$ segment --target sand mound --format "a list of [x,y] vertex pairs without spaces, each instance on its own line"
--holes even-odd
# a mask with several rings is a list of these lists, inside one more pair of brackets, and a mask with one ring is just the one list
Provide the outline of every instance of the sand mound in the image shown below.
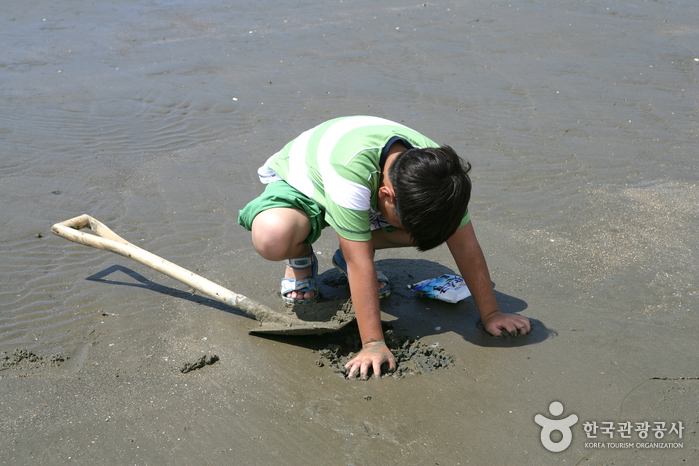
[[[387,377],[402,378],[407,375],[418,374],[427,374],[441,368],[445,368],[454,365],[454,357],[437,344],[428,345],[407,337],[395,335],[392,329],[384,332],[386,342],[396,359],[397,365],[396,371],[392,373],[387,373],[382,376]],[[322,368],[327,364],[331,367],[334,372],[347,376],[350,371],[343,366],[361,350],[361,343],[357,330],[348,334],[344,345],[329,344],[327,349],[320,350],[320,357],[315,363]]]

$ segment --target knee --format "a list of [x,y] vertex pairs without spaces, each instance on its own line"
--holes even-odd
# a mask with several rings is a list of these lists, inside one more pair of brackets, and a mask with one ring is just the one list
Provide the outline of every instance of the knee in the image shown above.
[[266,217],[259,214],[252,223],[252,238],[253,244],[257,252],[264,258],[268,260],[277,261],[287,259],[292,240],[283,225],[273,217]]

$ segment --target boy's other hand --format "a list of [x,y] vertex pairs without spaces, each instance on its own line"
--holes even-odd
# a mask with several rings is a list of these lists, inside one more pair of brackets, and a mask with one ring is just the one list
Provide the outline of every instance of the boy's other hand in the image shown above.
[[503,336],[503,331],[507,332],[512,336],[529,334],[531,330],[530,320],[525,317],[514,314],[505,314],[499,311],[495,311],[482,318],[483,324],[486,331],[492,335],[498,337]]
[[384,363],[388,363],[388,371],[391,372],[395,371],[397,366],[395,358],[383,340],[374,341],[364,344],[362,350],[351,360],[344,366],[350,370],[347,378],[353,378],[358,370],[360,377],[364,380],[368,379],[369,368],[372,368],[374,377],[378,378],[381,374],[381,368]]

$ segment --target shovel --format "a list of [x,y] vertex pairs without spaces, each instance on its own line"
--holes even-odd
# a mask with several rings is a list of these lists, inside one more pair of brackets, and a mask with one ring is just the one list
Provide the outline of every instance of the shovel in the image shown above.
[[[344,302],[338,301],[294,306],[284,313],[276,311],[252,299],[229,290],[160,257],[142,249],[124,240],[102,223],[86,214],[52,225],[52,232],[61,237],[77,243],[115,253],[134,260],[185,284],[208,297],[232,307],[259,321],[261,326],[250,329],[250,333],[264,333],[282,335],[301,335],[320,334],[338,331],[356,318],[350,301]],[[88,227],[95,235],[78,231]]]

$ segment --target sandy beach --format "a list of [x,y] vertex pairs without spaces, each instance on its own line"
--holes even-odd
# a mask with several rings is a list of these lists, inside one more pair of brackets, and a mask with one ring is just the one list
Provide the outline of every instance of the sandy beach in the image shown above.
[[[408,4],[401,2],[171,2],[54,3],[43,1],[0,7],[0,206],[0,464],[269,465],[699,464],[699,342],[699,202],[697,152],[699,57],[699,6],[672,2],[447,2]],[[320,336],[252,336],[256,321],[142,265],[116,255],[72,243],[51,234],[51,225],[87,212],[132,243],[275,309],[283,310],[278,291],[284,265],[259,258],[246,231],[236,223],[238,211],[263,190],[255,172],[265,159],[301,132],[331,117],[367,113],[398,121],[452,147],[471,162],[474,190],[469,208],[502,311],[530,317],[533,333],[521,338],[494,338],[481,331],[473,299],[451,304],[416,297],[407,285],[457,270],[446,246],[424,253],[410,249],[378,251],[377,266],[393,281],[393,295],[382,303],[382,319],[392,334],[443,356],[439,366],[412,368],[378,380],[348,380],[334,370],[330,356],[350,350],[355,328]],[[347,282],[330,264],[338,236],[327,228],[318,243],[320,289],[325,300],[348,300]],[[573,422],[567,437],[560,421]]]

